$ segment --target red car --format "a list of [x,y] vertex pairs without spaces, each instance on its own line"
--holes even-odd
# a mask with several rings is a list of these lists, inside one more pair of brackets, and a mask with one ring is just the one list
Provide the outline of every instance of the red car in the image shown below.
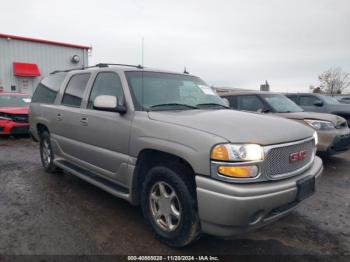
[[29,105],[31,101],[31,96],[26,94],[16,93],[8,93],[0,92],[0,135],[25,134],[27,134],[29,129],[28,116]]

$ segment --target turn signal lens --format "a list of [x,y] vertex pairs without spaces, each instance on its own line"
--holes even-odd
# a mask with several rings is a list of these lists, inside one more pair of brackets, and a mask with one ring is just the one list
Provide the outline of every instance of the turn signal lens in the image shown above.
[[236,178],[252,178],[258,175],[258,170],[257,166],[219,166],[218,169],[218,173],[225,176]]
[[229,154],[227,149],[225,145],[223,144],[222,144],[214,147],[211,154],[211,159],[219,160],[224,161],[228,161],[229,159]]
[[213,160],[224,161],[239,161],[237,162],[246,161],[260,161],[264,159],[264,154],[263,149],[260,145],[254,144],[220,144],[215,146],[212,150],[211,155],[211,159]]

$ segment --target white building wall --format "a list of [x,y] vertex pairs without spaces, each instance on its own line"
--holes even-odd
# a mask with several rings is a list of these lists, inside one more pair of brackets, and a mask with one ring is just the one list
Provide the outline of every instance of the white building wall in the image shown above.
[[[4,89],[4,91],[11,91],[11,87],[12,85],[16,86],[16,91],[23,92],[32,93],[42,77],[46,76],[53,71],[88,66],[88,49],[75,48],[27,41],[12,39],[0,38],[0,84]],[[38,65],[41,75],[40,77],[19,77],[14,75],[13,68],[13,62],[33,63]],[[74,63],[70,60],[74,55],[78,55],[80,58],[80,63]]]

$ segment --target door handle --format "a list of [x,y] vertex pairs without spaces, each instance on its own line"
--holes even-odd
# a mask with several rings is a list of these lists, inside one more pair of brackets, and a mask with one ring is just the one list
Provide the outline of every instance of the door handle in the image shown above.
[[58,121],[62,121],[63,119],[63,115],[59,113],[56,115],[56,117]]
[[88,126],[88,118],[86,117],[82,117],[80,121],[82,125],[86,126],[87,124]]

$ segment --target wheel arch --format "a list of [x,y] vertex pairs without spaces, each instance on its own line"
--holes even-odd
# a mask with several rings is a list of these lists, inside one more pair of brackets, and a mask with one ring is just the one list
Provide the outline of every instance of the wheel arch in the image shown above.
[[181,157],[174,154],[168,153],[160,150],[154,149],[144,149],[139,152],[137,159],[133,177],[134,176],[132,184],[132,202],[137,205],[140,203],[140,197],[141,187],[147,173],[152,167],[159,165],[166,166],[170,168],[176,165],[180,165],[185,168],[188,174],[190,174],[190,179],[195,187],[195,172],[190,163]]

